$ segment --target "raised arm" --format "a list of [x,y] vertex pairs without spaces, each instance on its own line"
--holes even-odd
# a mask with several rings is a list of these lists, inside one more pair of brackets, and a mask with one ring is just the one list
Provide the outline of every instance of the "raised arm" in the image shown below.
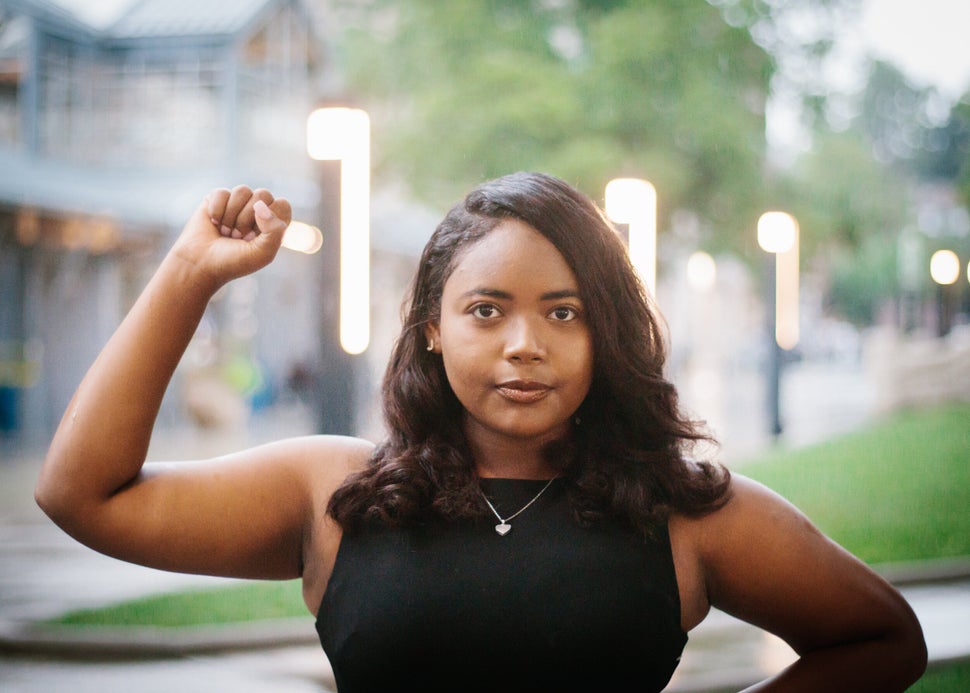
[[310,438],[279,443],[210,461],[143,466],[156,417],[167,385],[213,294],[228,281],[260,269],[274,258],[291,215],[288,201],[274,198],[268,191],[239,188],[213,191],[198,207],[144,291],[89,370],[74,395],[53,438],[34,493],[39,504],[63,529],[90,547],[122,559],[171,570],[252,577],[296,577],[301,572],[304,534],[314,494],[307,471],[307,460],[325,456],[336,460],[334,475],[365,453],[361,445],[346,440]]
[[761,691],[903,691],[923,673],[927,653],[920,625],[910,607],[896,589],[856,558],[819,532],[803,514],[781,497],[761,485],[739,475],[733,475],[733,497],[724,508],[703,519],[677,522],[682,547],[689,545],[688,554],[695,558],[700,584],[709,604],[782,637],[800,657],[779,675],[750,689]]

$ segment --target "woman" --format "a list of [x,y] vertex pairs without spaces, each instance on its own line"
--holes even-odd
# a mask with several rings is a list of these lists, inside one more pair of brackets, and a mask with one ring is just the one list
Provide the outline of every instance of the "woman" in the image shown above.
[[152,427],[167,383],[216,289],[271,262],[291,216],[287,201],[243,187],[213,191],[192,218],[138,301],[82,381],[51,444],[35,493],[41,506],[63,529],[100,552],[166,570],[252,578],[302,578],[304,595],[341,690],[661,690],[671,677],[689,633],[714,606],[783,637],[801,657],[759,690],[903,690],[924,671],[926,654],[920,626],[905,601],[889,584],[817,531],[796,509],[766,488],[716,465],[687,459],[691,444],[706,436],[678,411],[676,392],[663,375],[665,353],[661,325],[616,236],[592,200],[550,175],[518,173],[483,184],[451,210],[427,244],[413,285],[405,324],[393,351],[383,386],[388,438],[378,446],[351,437],[319,436],[291,439],[191,464],[144,464]]

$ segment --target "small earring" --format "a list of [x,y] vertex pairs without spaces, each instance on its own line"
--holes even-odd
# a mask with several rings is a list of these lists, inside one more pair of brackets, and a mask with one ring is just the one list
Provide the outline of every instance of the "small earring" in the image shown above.
[[426,351],[431,352],[434,350],[434,340],[432,339],[431,341],[430,339],[426,348]]

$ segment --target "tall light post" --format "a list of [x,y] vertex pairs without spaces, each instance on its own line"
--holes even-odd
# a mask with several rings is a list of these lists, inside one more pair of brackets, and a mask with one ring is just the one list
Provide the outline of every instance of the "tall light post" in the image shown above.
[[370,133],[369,118],[363,110],[342,107],[316,109],[307,118],[307,149],[309,157],[320,162],[317,172],[321,195],[317,210],[321,224],[329,233],[326,252],[317,254],[316,280],[320,283],[320,302],[317,313],[320,354],[316,361],[307,365],[305,379],[317,418],[318,433],[352,435],[356,433],[357,372],[359,367],[354,358],[368,347],[370,326]]
[[[930,276],[937,285],[937,337],[944,337],[951,331],[953,317],[953,307],[951,299],[951,287],[958,281],[960,270],[960,264],[958,256],[952,250],[944,249],[933,253],[930,262]],[[970,273],[970,265],[968,265],[968,273]]]
[[797,344],[799,337],[799,231],[797,221],[788,213],[777,211],[763,213],[758,221],[757,232],[759,246],[768,254],[766,305],[767,323],[766,338],[768,362],[768,387],[767,398],[770,434],[776,439],[783,431],[780,410],[780,385],[783,350],[790,350]]
[[349,354],[361,354],[369,344],[370,302],[370,124],[368,115],[364,110],[342,107],[317,108],[310,115],[307,122],[307,149],[311,158],[318,160],[340,160],[340,194],[339,335],[341,347]]
[[635,178],[617,178],[608,182],[605,191],[605,212],[612,221],[628,225],[628,252],[633,265],[651,296],[655,298],[656,287],[657,197],[655,187],[646,180]]

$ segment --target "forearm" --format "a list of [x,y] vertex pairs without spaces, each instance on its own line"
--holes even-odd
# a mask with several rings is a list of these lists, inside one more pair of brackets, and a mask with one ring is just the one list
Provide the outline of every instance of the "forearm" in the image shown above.
[[774,677],[749,688],[744,692],[781,691],[788,693],[824,691],[862,693],[869,691],[883,693],[905,690],[922,675],[926,665],[926,648],[917,626],[875,639],[815,650],[804,654],[797,661]]
[[42,470],[36,493],[38,503],[51,514],[61,514],[68,510],[80,513],[88,503],[105,500],[138,475],[146,456],[153,426],[167,386],[217,286],[212,279],[175,253],[169,253],[133,307],[92,365],[73,397],[54,436]]

